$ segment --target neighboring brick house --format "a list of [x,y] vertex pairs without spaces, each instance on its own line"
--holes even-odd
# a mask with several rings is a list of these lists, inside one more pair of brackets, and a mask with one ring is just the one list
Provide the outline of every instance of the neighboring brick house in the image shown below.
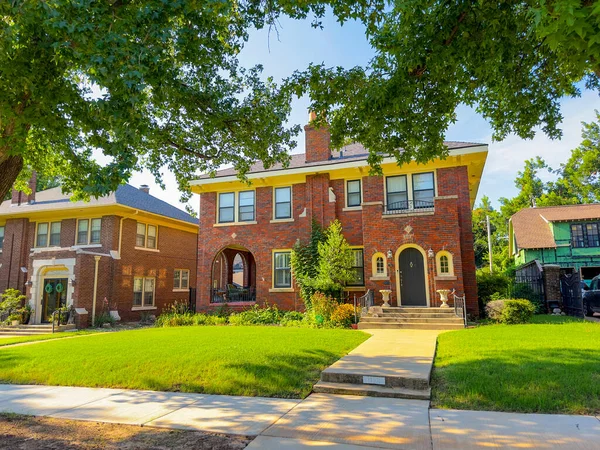
[[200,194],[200,235],[198,243],[197,309],[210,309],[226,302],[233,307],[267,302],[285,309],[302,309],[302,302],[295,287],[290,267],[290,252],[296,240],[309,240],[312,218],[325,226],[337,218],[341,221],[345,237],[354,250],[356,279],[347,289],[351,295],[361,295],[368,289],[375,290],[377,303],[381,303],[380,290],[392,289],[392,305],[413,306],[440,306],[438,289],[454,289],[460,294],[465,293],[469,312],[478,313],[471,214],[487,154],[487,145],[447,141],[449,153],[446,159],[436,159],[426,164],[411,163],[399,167],[392,158],[383,159],[383,176],[370,176],[366,149],[358,144],[351,144],[336,152],[330,150],[330,136],[327,128],[318,129],[309,124],[306,128],[306,154],[294,154],[288,168],[277,165],[266,170],[260,164],[253,167],[247,175],[251,185],[241,182],[233,169],[221,170],[213,177],[204,176],[190,183],[193,192]]
[[188,302],[191,288],[195,285],[195,276],[198,225],[197,220],[188,214],[150,195],[146,185],[138,189],[129,185],[120,186],[115,192],[102,198],[73,202],[57,188],[36,192],[34,175],[31,196],[14,190],[12,198],[0,204],[0,293],[9,288],[15,288],[25,292],[33,309],[31,323],[46,323],[55,307],[66,305],[77,307],[77,324],[82,327],[90,325],[93,316],[105,310],[104,299],[108,299],[110,310],[117,310],[123,320],[139,320],[142,313],[159,314],[164,307],[175,301]]
[[549,207],[540,207],[523,209],[512,216],[509,222],[509,251],[518,267],[528,265],[533,261],[537,261],[542,267],[555,266],[563,273],[579,272],[582,279],[588,282],[595,276],[600,274],[600,204],[585,204]]

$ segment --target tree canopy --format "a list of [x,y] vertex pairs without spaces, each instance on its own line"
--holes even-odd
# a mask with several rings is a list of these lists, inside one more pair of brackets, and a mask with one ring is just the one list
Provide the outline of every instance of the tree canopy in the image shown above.
[[[9,0],[0,3],[0,198],[4,197],[23,167],[64,177],[63,188],[81,197],[104,195],[129,178],[134,170],[149,169],[161,185],[161,170],[172,170],[182,190],[198,172],[212,172],[225,163],[233,164],[242,178],[253,162],[286,163],[300,126],[287,123],[292,97],[309,94],[312,108],[331,123],[332,143],[338,146],[349,139],[363,143],[370,151],[370,163],[376,168],[384,155],[394,155],[401,163],[413,158],[421,162],[445,154],[444,133],[455,118],[458,104],[472,105],[491,123],[496,139],[511,133],[530,138],[538,125],[551,137],[560,137],[560,97],[578,95],[577,83],[584,80],[591,89],[597,89],[600,66],[599,2],[570,0],[517,2],[394,0],[349,1],[345,0],[273,1],[250,0],[215,2],[208,0],[46,0]],[[237,57],[252,30],[275,25],[282,14],[298,20],[311,16],[316,27],[329,7],[340,23],[353,19],[362,22],[375,55],[367,66],[347,68],[316,65],[301,69],[279,84],[263,76],[261,66],[242,68]],[[100,162],[93,159],[94,151],[104,154]]]

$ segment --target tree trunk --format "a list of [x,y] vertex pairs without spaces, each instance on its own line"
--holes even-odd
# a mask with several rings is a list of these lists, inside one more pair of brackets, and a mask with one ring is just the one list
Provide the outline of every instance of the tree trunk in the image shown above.
[[23,168],[23,158],[20,156],[9,156],[4,159],[0,157],[0,204],[8,192],[10,192],[15,181]]

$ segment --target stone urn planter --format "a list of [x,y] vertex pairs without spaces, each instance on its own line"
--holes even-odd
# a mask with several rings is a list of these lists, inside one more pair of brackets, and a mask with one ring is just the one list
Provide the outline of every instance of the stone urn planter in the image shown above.
[[390,307],[389,301],[390,299],[391,290],[380,290],[379,292],[381,293],[383,301],[383,307]]
[[448,289],[441,289],[436,291],[440,296],[440,298],[442,302],[441,308],[449,308],[449,305],[447,304],[448,298],[448,294],[452,291]]

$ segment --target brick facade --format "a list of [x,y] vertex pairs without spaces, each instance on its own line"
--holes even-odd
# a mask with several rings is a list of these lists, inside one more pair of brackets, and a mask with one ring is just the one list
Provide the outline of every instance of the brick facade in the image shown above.
[[[229,262],[237,251],[250,252],[255,260],[255,280],[246,277],[249,287],[256,289],[256,302],[274,304],[283,309],[302,309],[303,305],[296,289],[273,289],[273,249],[291,249],[297,240],[305,241],[309,240],[312,218],[326,226],[336,218],[342,223],[344,235],[351,246],[363,247],[365,287],[351,288],[348,296],[361,295],[368,289],[374,289],[376,302],[381,303],[380,289],[392,289],[392,306],[402,304],[399,294],[399,255],[404,249],[415,248],[424,255],[428,306],[441,306],[437,289],[455,290],[459,295],[466,294],[468,313],[476,315],[478,311],[471,217],[471,198],[468,169],[465,164],[435,169],[436,190],[433,211],[409,211],[403,214],[385,215],[385,176],[368,176],[368,168],[353,178],[362,180],[362,206],[357,208],[346,208],[345,189],[346,178],[332,177],[333,172],[323,170],[318,173],[308,173],[301,182],[292,183],[292,220],[277,222],[273,216],[273,187],[265,177],[256,186],[235,188],[230,191],[256,189],[255,223],[217,224],[218,192],[212,192],[210,187],[200,194],[200,230],[198,244],[197,295],[197,309],[209,310],[221,304],[212,300],[215,278],[229,278],[222,267],[213,275],[213,265],[216,259],[222,260],[221,251],[226,250]],[[306,161],[322,159],[331,152],[323,150],[325,142],[329,145],[327,129],[314,130],[308,124]],[[448,252],[453,261],[453,275],[438,276],[435,255],[442,251]],[[373,273],[372,260],[374,254],[394,255],[391,259],[386,259],[387,277],[378,277]],[[253,302],[238,303],[228,303],[232,308],[245,308]],[[421,172],[432,170],[425,167]]]
[[[171,226],[158,223],[151,217],[140,218],[140,222],[157,224],[158,229],[157,250],[136,249],[137,218],[115,215],[102,215],[100,244],[75,247],[77,218],[66,218],[61,220],[60,247],[50,247],[39,249],[35,247],[35,218],[8,219],[3,225],[5,229],[5,238],[0,257],[0,293],[10,287],[26,292],[32,307],[41,309],[44,278],[54,277],[69,280],[65,295],[74,307],[87,309],[89,315],[77,319],[82,327],[91,324],[94,290],[95,256],[99,254],[96,314],[103,312],[105,297],[111,310],[117,309],[122,320],[127,321],[139,320],[142,313],[159,314],[167,306],[175,301],[187,303],[189,299],[189,290],[174,290],[174,269],[190,270],[189,287],[193,288],[196,282],[197,231],[195,225]],[[135,277],[155,277],[154,306],[149,308],[134,308],[133,303],[133,281]],[[120,247],[120,259],[112,259],[110,252],[118,252]],[[41,314],[35,312],[32,317],[38,322],[42,319]],[[22,271],[21,267],[27,268],[27,272]]]

